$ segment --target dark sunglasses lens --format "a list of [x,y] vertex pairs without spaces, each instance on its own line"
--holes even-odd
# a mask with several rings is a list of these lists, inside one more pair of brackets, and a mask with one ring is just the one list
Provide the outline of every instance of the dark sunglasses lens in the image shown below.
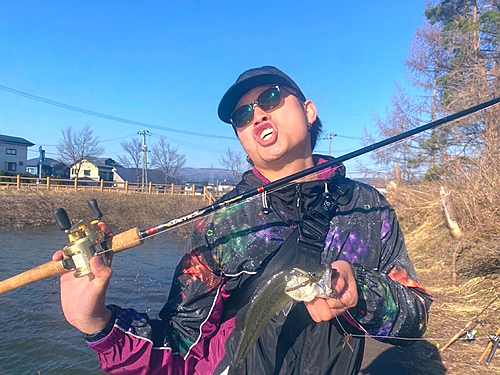
[[246,105],[235,110],[231,116],[231,120],[235,126],[239,128],[247,125],[252,121],[253,117],[253,107],[249,105]]
[[281,102],[281,95],[279,90],[276,86],[265,91],[258,97],[258,101],[259,105],[264,111],[268,111],[273,109],[277,107]]

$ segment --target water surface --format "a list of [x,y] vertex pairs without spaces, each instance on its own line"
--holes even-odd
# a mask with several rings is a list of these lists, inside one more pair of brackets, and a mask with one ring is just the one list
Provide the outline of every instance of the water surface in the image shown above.
[[[65,321],[60,304],[59,278],[52,278],[0,296],[0,310],[2,321],[0,348],[0,374],[76,374],[105,374],[100,369],[95,352],[87,346],[80,332],[72,327]],[[166,234],[146,241],[142,246],[119,253],[114,258],[113,263],[114,273],[109,290],[107,302],[124,307],[132,307],[139,311],[155,316],[166,301],[174,269],[185,250],[185,245],[174,240]],[[0,231],[0,281],[50,261],[55,250],[62,249],[67,243],[67,237],[63,232],[55,230],[47,232],[16,233]]]

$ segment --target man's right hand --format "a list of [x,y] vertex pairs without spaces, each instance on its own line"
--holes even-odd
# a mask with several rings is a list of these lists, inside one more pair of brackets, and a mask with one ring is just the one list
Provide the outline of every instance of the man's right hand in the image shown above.
[[[112,314],[110,310],[106,308],[105,303],[106,292],[112,275],[112,271],[110,267],[106,266],[100,257],[95,256],[91,259],[90,263],[92,274],[78,278],[74,278],[74,272],[67,272],[61,276],[61,301],[63,312],[67,321],[82,332],[86,334],[93,334],[102,330],[107,324],[111,318]],[[107,238],[111,238],[112,234],[109,228],[103,223],[99,223],[99,228],[106,234]],[[53,256],[53,261],[61,261],[64,257],[63,251],[58,251]]]

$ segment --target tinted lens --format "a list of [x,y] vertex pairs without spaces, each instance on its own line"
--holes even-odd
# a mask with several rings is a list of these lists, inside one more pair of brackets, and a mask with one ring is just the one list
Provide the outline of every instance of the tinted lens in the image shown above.
[[249,105],[246,105],[241,107],[234,111],[231,115],[231,120],[234,125],[239,128],[247,125],[252,121],[254,112],[253,110],[253,106]]
[[251,104],[242,106],[237,109],[231,114],[230,119],[234,126],[238,128],[244,127],[251,123],[253,119],[254,115],[254,105],[256,104],[266,112],[272,110],[278,106],[281,102],[282,97],[278,86],[266,90],[259,95],[256,102]]
[[281,102],[281,95],[278,87],[274,87],[265,91],[258,97],[257,101],[259,106],[265,111],[269,111],[277,107]]

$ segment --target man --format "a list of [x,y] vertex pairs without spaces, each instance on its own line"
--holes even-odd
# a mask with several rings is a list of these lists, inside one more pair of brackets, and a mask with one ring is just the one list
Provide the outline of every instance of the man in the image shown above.
[[[242,334],[239,322],[259,284],[287,265],[302,263],[324,263],[338,270],[331,286],[338,292],[337,298],[316,298],[308,303],[295,303],[292,309],[276,316],[265,328],[241,366],[247,374],[357,374],[361,366],[365,332],[383,341],[404,344],[410,342],[399,338],[419,338],[425,331],[431,298],[419,283],[408,255],[394,211],[376,190],[366,185],[347,179],[342,164],[283,188],[226,208],[196,223],[189,242],[189,252],[178,264],[168,300],[156,320],[134,310],[105,304],[105,295],[112,272],[98,258],[92,259],[91,265],[95,276],[74,280],[71,275],[62,275],[62,305],[67,320],[84,333],[89,345],[97,352],[103,369],[112,373],[131,374],[226,374],[233,362]],[[218,112],[220,119],[232,125],[254,167],[225,199],[325,162],[329,159],[312,153],[322,126],[314,103],[306,98],[295,82],[276,67],[261,67],[244,72],[222,98]]]

